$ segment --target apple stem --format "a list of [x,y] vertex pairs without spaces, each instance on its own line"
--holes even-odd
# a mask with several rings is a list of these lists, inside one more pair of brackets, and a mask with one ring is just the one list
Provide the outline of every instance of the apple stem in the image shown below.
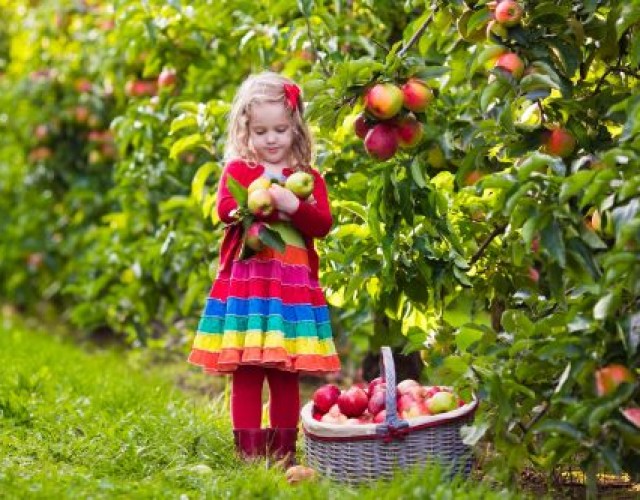
[[543,107],[541,100],[538,99],[537,102],[538,107],[540,111],[541,120],[541,124],[544,124],[546,121],[546,119]]

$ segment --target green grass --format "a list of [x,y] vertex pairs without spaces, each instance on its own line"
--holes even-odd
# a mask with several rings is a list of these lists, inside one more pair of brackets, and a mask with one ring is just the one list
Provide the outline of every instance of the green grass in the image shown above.
[[[287,484],[281,471],[265,468],[264,464],[247,465],[236,458],[232,448],[230,422],[221,396],[199,396],[178,390],[168,369],[148,367],[139,362],[133,363],[129,355],[112,351],[88,353],[54,335],[6,324],[0,327],[0,498],[232,498],[341,498],[431,498],[438,499],[461,498],[495,499],[516,498],[511,492],[493,490],[479,482],[444,481],[439,471],[432,469],[403,474],[390,482],[351,488],[324,480],[293,487]],[[193,466],[206,464],[211,471],[199,472]]]

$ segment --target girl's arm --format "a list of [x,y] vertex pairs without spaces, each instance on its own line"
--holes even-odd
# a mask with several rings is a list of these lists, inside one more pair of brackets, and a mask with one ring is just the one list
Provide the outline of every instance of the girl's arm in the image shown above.
[[311,170],[314,177],[314,190],[312,194],[314,202],[300,201],[297,209],[289,215],[293,224],[303,235],[316,238],[324,238],[329,232],[333,223],[328,197],[326,185],[321,175],[317,171]]

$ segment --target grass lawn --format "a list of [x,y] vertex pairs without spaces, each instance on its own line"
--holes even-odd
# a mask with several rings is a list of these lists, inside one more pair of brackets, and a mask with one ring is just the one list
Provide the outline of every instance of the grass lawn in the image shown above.
[[460,498],[495,499],[517,498],[512,492],[492,490],[479,482],[444,481],[438,471],[431,469],[402,474],[393,481],[352,488],[324,480],[289,487],[282,471],[265,468],[263,463],[247,465],[236,458],[232,448],[231,427],[222,396],[199,396],[182,391],[167,370],[131,362],[130,356],[111,350],[90,353],[43,330],[38,331],[6,323],[0,326],[0,498],[173,498],[177,499],[214,498],[341,498],[385,499],[390,498]]

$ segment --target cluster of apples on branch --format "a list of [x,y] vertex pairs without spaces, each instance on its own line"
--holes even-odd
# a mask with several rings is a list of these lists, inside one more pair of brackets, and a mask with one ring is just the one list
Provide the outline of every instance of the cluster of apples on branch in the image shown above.
[[[595,372],[595,383],[596,393],[598,397],[607,397],[615,393],[621,384],[636,384],[637,380],[636,376],[630,369],[623,365],[617,363],[613,363],[606,366],[602,367]],[[623,416],[636,427],[640,429],[640,407],[629,406],[629,407],[619,409]]]
[[369,155],[378,160],[385,161],[393,157],[400,148],[412,148],[420,142],[424,134],[424,125],[416,118],[415,113],[423,113],[435,96],[430,87],[423,81],[415,77],[409,79],[400,86],[390,82],[379,82],[370,87],[364,94],[365,111],[357,117],[354,123],[355,134],[364,141],[364,146]]
[[[379,376],[368,384],[357,384],[347,389],[343,390],[333,384],[326,384],[317,389],[313,395],[313,418],[324,423],[343,425],[358,424],[379,424],[385,422],[386,416],[386,403],[387,383]],[[448,388],[436,386],[424,386],[412,379],[405,379],[396,385],[396,404],[399,417],[406,420],[418,417],[434,415],[448,412],[466,404],[463,400],[457,396]]]
[[[491,12],[491,19],[487,25],[487,39],[503,41],[510,38],[509,30],[521,25],[525,12],[524,8],[515,0],[490,1],[487,5]],[[489,54],[488,60],[491,66],[506,75],[510,75],[516,82],[528,76],[540,73],[541,69],[534,64],[527,66],[521,55],[500,44],[489,47],[485,53]],[[546,153],[563,158],[569,157],[576,148],[576,139],[566,128],[558,124],[548,124],[540,135],[541,150]]]

